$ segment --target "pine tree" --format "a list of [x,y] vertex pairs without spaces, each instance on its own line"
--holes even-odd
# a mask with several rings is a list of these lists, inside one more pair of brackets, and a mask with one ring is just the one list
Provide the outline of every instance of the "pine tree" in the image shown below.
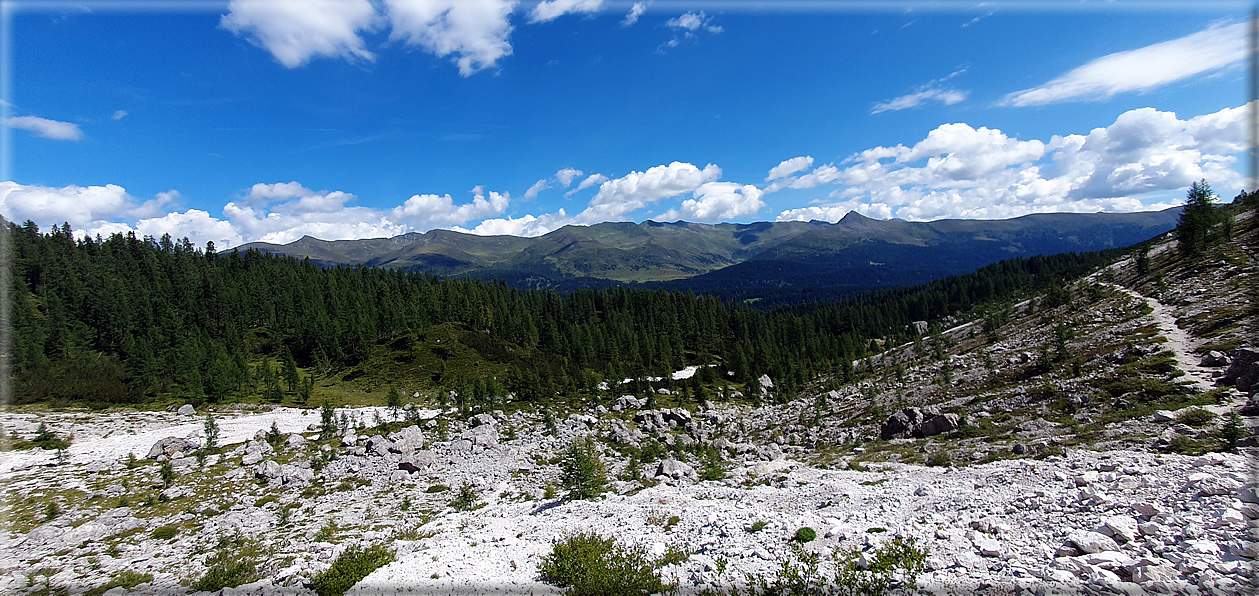
[[1231,218],[1220,206],[1209,184],[1204,179],[1191,184],[1175,233],[1181,252],[1187,255],[1194,255],[1204,250],[1220,238],[1221,234],[1215,228],[1232,227],[1225,225],[1225,218]]

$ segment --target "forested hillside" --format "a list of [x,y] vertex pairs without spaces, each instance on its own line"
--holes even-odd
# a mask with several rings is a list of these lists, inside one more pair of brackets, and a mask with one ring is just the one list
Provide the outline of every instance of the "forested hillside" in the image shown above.
[[[764,312],[709,296],[621,287],[580,290],[565,295],[543,290],[521,291],[501,282],[449,279],[395,269],[359,267],[321,268],[309,262],[255,251],[216,253],[211,245],[202,251],[188,242],[117,235],[104,240],[76,239],[67,225],[42,234],[31,222],[21,226],[5,222],[13,258],[12,365],[15,400],[102,405],[172,399],[213,401],[247,399],[308,403],[314,383],[350,379],[429,390],[457,391],[463,403],[493,403],[512,393],[523,401],[591,394],[602,380],[660,375],[690,364],[721,364],[701,371],[692,391],[697,394],[717,383],[741,385],[769,373],[783,400],[819,372],[845,371],[841,363],[878,349],[877,338],[904,339],[910,321],[930,320],[1081,272],[1105,257],[1101,252],[1015,259],[915,288],[888,290],[840,302]],[[717,371],[734,373],[720,380]]]

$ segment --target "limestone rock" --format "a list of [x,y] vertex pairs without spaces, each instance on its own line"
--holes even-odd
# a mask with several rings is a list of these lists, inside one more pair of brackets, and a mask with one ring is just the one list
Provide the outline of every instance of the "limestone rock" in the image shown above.
[[147,455],[147,459],[157,459],[161,456],[165,456],[171,458],[184,454],[191,453],[197,449],[198,445],[188,440],[176,437],[167,437],[154,444]]
[[1106,551],[1115,551],[1119,550],[1118,544],[1110,537],[1100,533],[1091,531],[1073,532],[1068,535],[1068,541],[1081,551],[1085,553],[1090,554]]
[[195,408],[190,404],[184,404],[178,408],[177,413],[182,416],[192,416],[196,414]]

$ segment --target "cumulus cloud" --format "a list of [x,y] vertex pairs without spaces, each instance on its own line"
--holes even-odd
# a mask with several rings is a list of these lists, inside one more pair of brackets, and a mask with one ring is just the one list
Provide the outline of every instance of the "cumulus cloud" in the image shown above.
[[[217,249],[237,246],[245,242],[230,222],[212,217],[208,212],[196,209],[190,209],[182,213],[174,212],[158,217],[142,219],[136,222],[135,229],[140,235],[158,237],[167,234],[174,238],[187,237],[195,246],[204,247],[207,242],[214,242]],[[103,237],[112,232],[102,233]]]
[[799,156],[785,160],[770,170],[765,180],[768,181],[779,179],[812,167],[814,160],[811,156]]
[[621,22],[621,25],[627,27],[635,25],[646,10],[648,2],[635,2],[627,13],[625,17]]
[[231,0],[228,5],[228,13],[220,18],[221,26],[231,32],[270,52],[278,62],[291,69],[304,65],[314,56],[334,57],[372,61],[374,56],[366,47],[360,32],[376,29],[380,22],[380,17],[370,0]]
[[1193,181],[1206,177],[1216,188],[1239,190],[1246,181],[1236,172],[1236,154],[1252,147],[1245,134],[1246,110],[1259,108],[1259,103],[1182,120],[1173,113],[1146,108],[1124,112],[1110,126],[1097,128],[1086,134],[1056,135],[1047,141],[1014,139],[999,130],[959,123],[942,124],[913,146],[875,147],[859,153],[838,164],[825,164],[804,175],[785,179],[798,189],[834,182],[839,188],[829,194],[830,201],[781,212],[778,220],[838,219],[851,210],[872,216],[923,220],[943,218],[1006,218],[1037,212],[1131,211],[1162,208],[1179,203],[1179,194]]
[[600,173],[596,173],[588,176],[579,183],[577,187],[564,193],[566,198],[570,197],[575,193],[597,185],[599,185],[609,180],[607,176]]
[[753,185],[743,185],[732,182],[708,182],[699,186],[693,193],[693,198],[683,201],[679,207],[668,211],[655,219],[669,221],[680,219],[702,222],[715,222],[756,213],[766,205],[761,199],[764,191]]
[[537,216],[527,214],[517,218],[513,217],[489,219],[484,220],[472,229],[457,227],[451,228],[457,231],[481,235],[508,235],[524,237],[534,237],[543,235],[570,223],[570,219],[564,210],[560,209],[556,213]]
[[85,187],[73,185],[59,188],[33,185],[23,185],[10,181],[0,182],[0,208],[7,219],[16,222],[33,221],[41,227],[46,228],[56,224],[69,223],[73,229],[85,229],[102,220],[109,220],[122,216],[138,202],[120,186],[111,184]]
[[544,0],[537,4],[529,14],[529,23],[535,23],[548,22],[569,13],[596,13],[602,8],[603,0]]
[[583,175],[583,171],[573,168],[565,168],[556,172],[555,177],[562,187],[569,187],[576,178]]
[[35,116],[22,116],[18,117],[11,117],[5,120],[5,125],[11,128],[30,131],[41,137],[57,140],[79,141],[84,137],[82,131],[76,124],[48,119]]
[[393,209],[390,214],[394,220],[418,223],[423,227],[440,227],[461,224],[499,214],[505,210],[510,202],[509,194],[490,191],[487,198],[484,187],[478,186],[473,189],[474,197],[472,202],[455,206],[452,197],[448,194],[440,196],[433,194],[415,195],[408,199],[404,204]]
[[516,0],[384,0],[392,26],[389,39],[420,47],[440,57],[451,56],[463,76],[469,76],[479,71],[496,66],[499,60],[512,54],[509,36],[513,29],[508,19],[517,4]]
[[1144,92],[1200,74],[1241,64],[1247,56],[1247,23],[1217,25],[1181,38],[1104,56],[1087,63],[1040,86],[1011,93],[1003,99],[1002,104],[1024,107],[1062,102],[1105,99],[1120,93],[1135,91]]
[[675,197],[695,190],[703,184],[717,179],[721,173],[721,169],[712,163],[701,169],[692,164],[680,162],[673,162],[668,165],[655,166],[643,172],[633,171],[622,177],[601,183],[599,190],[586,209],[574,218],[575,223],[590,224],[606,221],[618,221],[626,214],[636,211],[665,198]]

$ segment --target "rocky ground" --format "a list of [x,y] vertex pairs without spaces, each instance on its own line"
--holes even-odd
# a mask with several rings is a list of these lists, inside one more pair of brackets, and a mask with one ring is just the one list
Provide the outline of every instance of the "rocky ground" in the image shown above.
[[[589,529],[671,561],[660,572],[683,593],[726,592],[756,575],[773,576],[792,555],[792,537],[804,526],[817,531],[806,551],[869,551],[893,539],[911,539],[929,554],[916,588],[928,593],[1244,593],[1257,589],[1259,490],[1254,468],[1259,381],[1251,295],[1259,260],[1254,227],[1240,226],[1239,238],[1194,270],[1155,246],[1159,277],[1135,275],[1130,259],[1069,285],[1066,300],[1035,296],[1000,311],[973,314],[860,362],[853,380],[828,379],[797,399],[776,399],[766,378],[762,406],[730,395],[697,406],[648,410],[643,397],[616,396],[547,418],[535,411],[488,412],[465,418],[450,410],[411,408],[405,415],[382,408],[337,409],[340,433],[322,437],[319,410],[223,406],[210,412],[218,428],[218,452],[201,458],[206,412],[10,409],[0,412],[3,433],[30,440],[40,426],[73,439],[65,454],[29,448],[0,453],[4,530],[0,535],[0,593],[129,593],[110,584],[128,576],[131,594],[188,593],[220,552],[252,549],[261,579],[223,593],[312,593],[307,584],[353,545],[388,545],[396,558],[354,585],[350,593],[552,593],[536,568],[558,538]],[[595,500],[565,500],[560,483],[560,457],[568,444],[591,436],[611,480],[608,493]],[[454,503],[466,484],[476,501]],[[667,391],[656,396],[663,403],[677,405]]]

